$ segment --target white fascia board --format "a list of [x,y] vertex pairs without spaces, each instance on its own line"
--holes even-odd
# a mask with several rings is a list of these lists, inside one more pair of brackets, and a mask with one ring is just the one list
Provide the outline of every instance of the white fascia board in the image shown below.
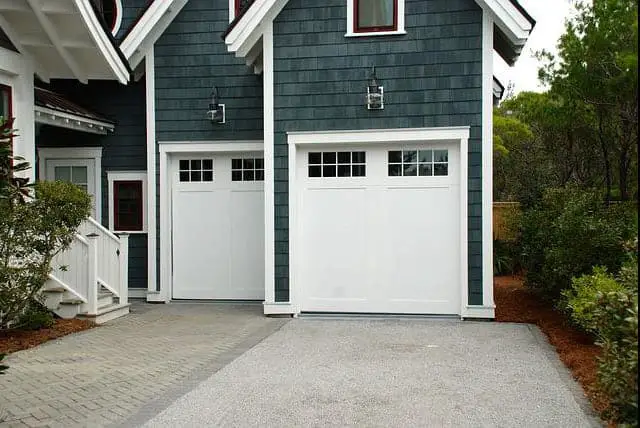
[[132,69],[136,68],[145,56],[149,50],[161,36],[169,25],[186,4],[188,0],[155,0],[144,13],[140,19],[122,42],[119,47],[127,59]]
[[287,133],[289,144],[299,145],[310,144],[339,144],[372,143],[407,142],[431,140],[458,141],[462,139],[468,139],[470,131],[468,126],[461,127],[412,128],[378,129],[357,130],[349,131],[317,131],[291,132]]
[[508,0],[475,0],[478,5],[485,11],[491,11],[494,16],[494,22],[507,36],[514,45],[519,46],[523,46],[528,38],[530,33],[533,29],[531,24],[521,12]]
[[271,23],[284,7],[287,3],[287,0],[256,0],[256,2],[249,7],[245,14],[225,38],[225,42],[229,52],[235,52],[237,56],[245,57],[259,40],[267,23]]
[[72,114],[66,113],[40,106],[35,106],[34,110],[35,116],[35,123],[45,124],[57,127],[78,130],[84,132],[102,135],[106,135],[109,131],[114,132],[114,125],[110,123],[95,120]]
[[74,0],[77,9],[80,13],[91,37],[107,63],[120,83],[125,84],[129,83],[130,75],[127,65],[123,62],[108,36],[104,31],[95,14],[89,0]]

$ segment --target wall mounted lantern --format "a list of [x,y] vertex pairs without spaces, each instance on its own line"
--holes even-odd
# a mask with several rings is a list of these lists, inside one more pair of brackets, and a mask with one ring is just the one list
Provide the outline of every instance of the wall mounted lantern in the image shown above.
[[370,110],[382,110],[384,107],[384,91],[383,86],[381,86],[375,73],[375,65],[372,69],[367,88],[367,108]]
[[211,96],[211,101],[209,105],[209,109],[207,112],[207,116],[212,123],[216,123],[221,124],[225,123],[225,104],[219,104],[219,98],[218,91],[216,87],[214,87]]

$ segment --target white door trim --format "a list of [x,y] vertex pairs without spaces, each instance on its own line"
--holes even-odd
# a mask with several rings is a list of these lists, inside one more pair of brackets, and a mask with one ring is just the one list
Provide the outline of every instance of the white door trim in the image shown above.
[[460,314],[463,318],[467,313],[468,291],[468,249],[467,245],[468,225],[467,211],[468,142],[470,131],[470,127],[444,127],[440,128],[413,128],[310,132],[288,132],[289,158],[289,284],[290,300],[288,304],[289,313],[298,314],[300,310],[301,288],[297,280],[299,276],[300,263],[297,257],[297,249],[300,245],[301,234],[296,172],[297,152],[298,148],[307,147],[316,144],[339,146],[358,144],[404,144],[410,142],[432,142],[436,141],[458,143],[460,147],[460,214],[459,218],[460,230],[460,260],[461,270],[460,274],[461,300]]
[[171,235],[172,231],[171,220],[171,194],[172,188],[170,170],[171,155],[182,153],[212,153],[235,152],[262,152],[264,147],[263,141],[251,140],[242,141],[222,141],[178,142],[172,141],[158,142],[159,150],[160,187],[159,192],[160,256],[160,285],[159,296],[154,296],[153,301],[162,301],[167,302],[171,300],[172,280],[172,272]]
[[72,147],[58,148],[42,147],[38,149],[38,163],[39,179],[45,179],[47,171],[46,172],[47,161],[52,160],[69,160],[86,159],[93,162],[93,165],[89,165],[93,168],[95,184],[95,193],[94,197],[95,207],[95,219],[102,224],[102,171],[101,160],[103,147]]

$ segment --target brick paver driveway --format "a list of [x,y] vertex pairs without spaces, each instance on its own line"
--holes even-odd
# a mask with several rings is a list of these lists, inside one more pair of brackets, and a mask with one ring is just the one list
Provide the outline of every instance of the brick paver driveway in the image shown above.
[[282,326],[287,320],[263,317],[261,305],[217,304],[185,304],[154,305],[134,304],[130,315],[92,330],[65,337],[30,350],[18,352],[9,356],[7,363],[10,367],[6,375],[0,377],[0,416],[5,418],[0,427],[48,426],[55,427],[89,426],[94,427],[120,423],[149,407],[162,406],[163,401],[192,389],[196,384]]

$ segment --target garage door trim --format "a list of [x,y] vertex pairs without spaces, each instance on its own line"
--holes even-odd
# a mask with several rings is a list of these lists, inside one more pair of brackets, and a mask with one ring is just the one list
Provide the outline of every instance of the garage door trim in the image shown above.
[[160,252],[160,287],[158,291],[160,299],[168,302],[171,298],[173,285],[172,280],[172,242],[171,235],[172,231],[171,206],[171,198],[172,186],[170,173],[172,156],[184,153],[228,153],[251,152],[264,152],[264,143],[259,140],[243,140],[241,141],[203,141],[199,142],[187,141],[158,142],[159,150],[159,194],[160,198],[158,211]]
[[459,220],[460,228],[460,294],[461,298],[459,315],[466,316],[468,305],[468,249],[467,245],[468,227],[467,209],[468,143],[470,127],[413,128],[357,130],[305,132],[287,132],[289,167],[289,281],[290,303],[295,313],[300,313],[302,300],[303,286],[300,282],[302,264],[299,258],[299,248],[301,248],[301,220],[299,200],[300,187],[298,178],[297,151],[307,149],[315,145],[319,146],[346,147],[356,145],[397,145],[438,142],[459,144],[460,156],[459,178],[460,206]]

